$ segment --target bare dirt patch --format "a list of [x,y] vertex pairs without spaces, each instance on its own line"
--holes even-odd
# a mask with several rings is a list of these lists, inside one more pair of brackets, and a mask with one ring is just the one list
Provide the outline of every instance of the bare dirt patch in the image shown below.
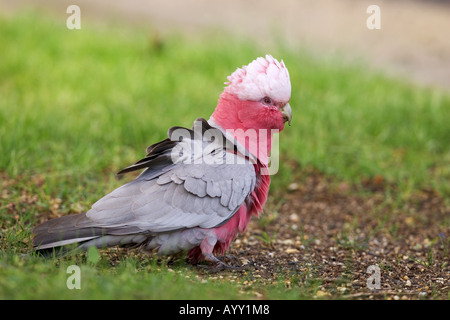
[[[449,229],[450,206],[435,192],[418,192],[409,199],[398,203],[386,196],[387,186],[381,186],[379,177],[365,182],[362,188],[349,187],[346,183],[337,183],[312,170],[304,173],[298,182],[290,185],[291,192],[286,194],[284,203],[278,208],[272,202],[260,220],[253,220],[246,233],[232,245],[231,254],[239,257],[241,264],[248,267],[241,275],[244,286],[251,287],[254,282],[272,283],[279,281],[281,274],[287,288],[293,290],[300,288],[313,278],[321,282],[315,293],[316,297],[330,298],[395,299],[448,299],[450,282],[449,247]],[[378,266],[380,270],[380,289],[369,290],[367,282],[372,273],[366,273],[370,265]]]

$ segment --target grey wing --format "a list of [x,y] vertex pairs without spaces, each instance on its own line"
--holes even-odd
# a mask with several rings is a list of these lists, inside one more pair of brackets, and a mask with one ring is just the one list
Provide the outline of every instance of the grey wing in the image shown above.
[[[145,171],[135,180],[117,189],[96,202],[86,214],[95,226],[110,228],[116,233],[120,230],[132,233],[145,232],[156,233],[194,227],[211,228],[222,224],[232,217],[255,187],[256,177],[254,167],[249,161],[241,159],[230,164],[230,162],[215,164],[173,164],[165,169],[158,170],[157,174],[149,168]],[[238,154],[230,157],[239,158]]]

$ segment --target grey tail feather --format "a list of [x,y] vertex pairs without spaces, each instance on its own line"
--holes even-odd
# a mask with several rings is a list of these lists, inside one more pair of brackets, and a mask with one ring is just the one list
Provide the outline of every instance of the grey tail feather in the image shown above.
[[96,238],[101,237],[106,230],[103,228],[92,226],[92,222],[87,218],[85,213],[80,213],[61,217],[47,221],[36,227],[33,231],[34,234],[33,243],[35,250],[41,250],[54,248],[68,245],[74,243],[84,242]]
[[34,249],[44,256],[50,256],[54,254],[61,256],[74,249],[86,250],[91,246],[102,248],[116,246],[136,247],[152,238],[152,236],[136,227],[110,228],[95,226],[85,213],[81,213],[61,217],[47,221],[36,227],[33,231],[34,235],[33,242]]

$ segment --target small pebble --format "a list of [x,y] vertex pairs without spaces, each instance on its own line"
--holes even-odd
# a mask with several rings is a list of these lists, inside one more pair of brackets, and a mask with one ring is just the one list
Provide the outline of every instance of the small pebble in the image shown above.
[[298,214],[294,213],[292,213],[289,217],[289,219],[293,222],[298,222],[300,220]]
[[327,293],[321,290],[318,290],[316,293],[316,297],[322,297],[327,295]]
[[290,184],[289,183],[288,190],[291,191],[295,191],[299,189],[299,184],[295,182]]

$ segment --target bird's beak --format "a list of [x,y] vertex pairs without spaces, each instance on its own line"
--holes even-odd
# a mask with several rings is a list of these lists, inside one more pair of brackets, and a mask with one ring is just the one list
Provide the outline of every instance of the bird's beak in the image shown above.
[[288,102],[286,105],[281,108],[281,110],[283,117],[284,122],[288,122],[289,126],[290,126],[291,121],[292,117],[292,111],[291,107]]

